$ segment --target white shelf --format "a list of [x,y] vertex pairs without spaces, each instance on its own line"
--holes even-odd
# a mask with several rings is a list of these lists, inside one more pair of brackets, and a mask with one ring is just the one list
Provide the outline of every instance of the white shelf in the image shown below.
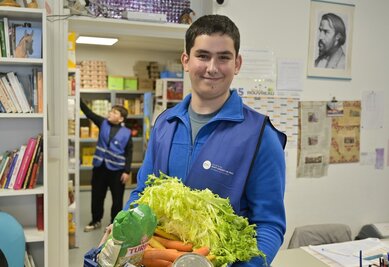
[[35,58],[6,58],[2,57],[0,63],[0,65],[27,65],[25,64],[32,65],[42,65],[43,63],[43,59]]
[[36,195],[40,194],[44,194],[44,187],[40,185],[37,185],[36,188],[32,189],[23,189],[19,190],[9,189],[0,189],[0,197],[19,196]]
[[[160,23],[133,21],[121,19],[95,18],[91,17],[71,17],[69,20],[69,31],[73,31],[80,35],[89,35],[99,37],[116,37],[120,40],[113,47],[139,48],[148,50],[169,51],[179,51],[183,49],[183,43],[186,30],[189,26],[185,24],[164,23]],[[177,40],[181,40],[183,42],[177,42]]]
[[36,228],[30,227],[25,227],[24,230],[25,237],[26,241],[26,243],[41,242],[43,242],[45,239],[45,233],[44,231],[40,231]]

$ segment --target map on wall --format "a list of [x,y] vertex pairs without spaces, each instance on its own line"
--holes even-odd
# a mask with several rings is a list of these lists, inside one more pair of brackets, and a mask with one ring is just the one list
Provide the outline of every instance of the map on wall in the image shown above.
[[346,163],[359,162],[360,148],[360,136],[361,114],[361,101],[343,101],[343,116],[337,117],[332,117],[331,136],[330,163]]

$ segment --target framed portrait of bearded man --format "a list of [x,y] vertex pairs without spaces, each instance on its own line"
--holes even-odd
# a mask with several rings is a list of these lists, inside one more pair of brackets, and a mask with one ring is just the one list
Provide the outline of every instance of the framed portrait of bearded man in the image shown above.
[[307,73],[309,77],[320,77],[344,79],[351,79],[352,55],[353,19],[355,5],[328,2],[312,0],[310,10],[310,22],[309,43],[308,56]]

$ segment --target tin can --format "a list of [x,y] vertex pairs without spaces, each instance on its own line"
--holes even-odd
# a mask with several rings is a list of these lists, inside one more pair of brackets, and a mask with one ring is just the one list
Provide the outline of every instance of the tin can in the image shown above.
[[210,261],[204,256],[194,253],[185,253],[179,257],[174,261],[172,266],[175,267],[213,267],[213,265],[211,261]]

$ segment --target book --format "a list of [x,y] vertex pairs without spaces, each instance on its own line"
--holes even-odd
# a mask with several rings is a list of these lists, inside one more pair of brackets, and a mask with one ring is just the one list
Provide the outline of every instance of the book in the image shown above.
[[28,253],[29,252],[25,251],[24,258],[24,267],[31,267],[30,261],[28,257]]
[[2,156],[2,159],[0,165],[0,188],[2,188],[2,185],[4,182],[5,177],[3,175],[7,167],[10,157],[10,151],[5,151]]
[[15,165],[12,172],[12,175],[9,182],[8,187],[9,189],[13,189],[16,181],[17,175],[19,171],[21,164],[22,161],[24,156],[25,151],[27,146],[23,144],[19,149],[17,161],[16,160]]
[[6,163],[5,168],[2,175],[0,179],[0,188],[5,188],[5,187],[7,180],[8,175],[15,153],[14,151],[11,151],[9,155],[7,165]]
[[16,162],[18,158],[19,152],[18,150],[15,150],[9,169],[7,173],[6,181],[3,188],[8,188],[11,178],[14,168]]
[[26,96],[22,87],[17,77],[14,72],[8,72],[7,75],[7,77],[13,91],[14,91],[18,101],[22,110],[22,112],[27,113],[31,112],[31,108],[29,106]]
[[33,164],[29,183],[28,188],[30,189],[35,188],[37,181],[39,173],[40,165],[42,164],[43,160],[43,137],[38,148],[37,154],[35,158],[34,164]]
[[3,25],[5,40],[5,45],[6,57],[11,57],[10,43],[9,30],[8,18],[7,17],[3,17]]
[[14,58],[42,58],[42,32],[41,28],[33,27],[15,26],[15,39]]
[[28,167],[32,158],[34,150],[36,145],[37,139],[33,137],[30,137],[28,141],[26,149],[17,175],[15,183],[13,188],[17,190],[22,189],[26,175]]
[[40,133],[38,136],[37,134],[36,141],[37,139],[36,144],[33,153],[33,155],[30,162],[26,175],[23,186],[23,190],[24,189],[28,188],[28,186],[31,176],[32,170],[34,165],[35,159],[36,158],[38,153],[38,149],[42,140],[42,136]]
[[6,57],[6,53],[5,38],[4,23],[2,19],[0,19],[0,46],[1,54],[0,56],[2,57]]
[[37,228],[39,231],[43,231],[44,229],[44,198],[43,194],[39,194],[37,195],[36,196],[36,224]]
[[38,71],[37,74],[37,101],[38,113],[43,113],[43,79],[43,75],[42,71]]
[[4,97],[4,102],[6,106],[7,111],[10,112],[17,112],[17,111],[12,101],[12,100],[9,95],[7,90],[4,85],[2,79],[0,79],[0,95],[3,99]]
[[9,96],[10,96],[11,101],[15,107],[17,111],[17,112],[21,113],[22,111],[22,109],[18,101],[15,93],[10,84],[8,79],[7,79],[6,75],[3,74],[1,77],[2,83],[3,81],[3,86],[5,87],[7,91]]
[[17,73],[17,77],[20,83],[25,95],[29,106],[32,113],[34,110],[34,93],[32,72],[31,74],[27,74]]
[[42,163],[43,159],[43,153],[40,153],[38,157],[38,162],[34,163],[31,175],[31,180],[29,185],[29,189],[33,189],[36,186],[39,174],[40,167]]

